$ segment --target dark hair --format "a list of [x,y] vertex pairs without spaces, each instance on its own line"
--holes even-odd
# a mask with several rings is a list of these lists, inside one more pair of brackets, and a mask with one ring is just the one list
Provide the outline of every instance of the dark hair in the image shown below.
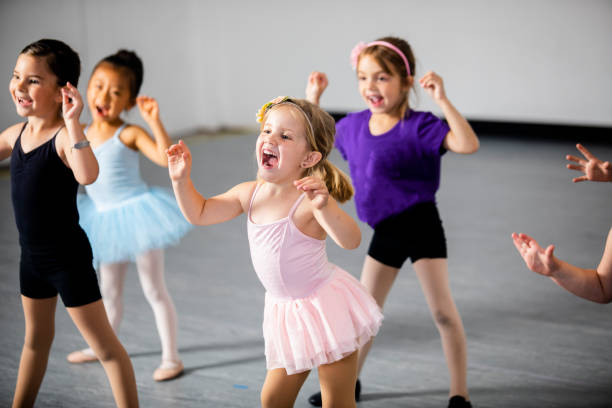
[[65,86],[68,81],[77,88],[81,67],[79,55],[75,51],[62,41],[51,39],[42,39],[28,45],[22,50],[20,54],[26,54],[38,57],[45,57],[49,68],[58,79],[58,86]]
[[129,87],[132,100],[136,98],[140,90],[142,84],[144,71],[143,65],[141,60],[135,52],[121,49],[115,53],[104,58],[94,67],[94,71],[99,66],[104,63],[108,63],[117,68],[125,70],[128,74],[130,86]]

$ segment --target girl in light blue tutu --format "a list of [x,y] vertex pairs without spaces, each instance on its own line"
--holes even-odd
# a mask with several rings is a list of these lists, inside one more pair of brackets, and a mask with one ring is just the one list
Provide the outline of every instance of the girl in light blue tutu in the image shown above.
[[[81,225],[86,232],[93,248],[94,260],[99,266],[100,286],[106,310],[113,329],[117,333],[123,312],[122,292],[129,261],[135,261],[143,291],[153,310],[162,346],[162,360],[152,377],[157,381],[168,380],[181,374],[184,368],[177,351],[177,320],[174,306],[165,284],[163,248],[176,243],[190,228],[181,213],[173,196],[164,189],[147,186],[140,176],[138,150],[157,165],[167,167],[166,149],[170,146],[170,139],[161,121],[157,101],[151,97],[137,96],[143,79],[143,66],[139,57],[133,52],[122,50],[101,60],[95,67],[88,85],[87,98],[93,121],[84,130],[101,168],[97,182],[85,187],[87,194],[78,195],[78,205]],[[153,134],[153,138],[141,127],[125,123],[120,115],[137,104],[140,112]],[[91,348],[70,353],[67,358],[72,364],[97,360]]]

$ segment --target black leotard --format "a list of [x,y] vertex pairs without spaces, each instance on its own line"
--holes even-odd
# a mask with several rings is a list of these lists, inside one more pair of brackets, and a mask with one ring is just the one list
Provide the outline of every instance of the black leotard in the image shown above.
[[53,297],[59,293],[66,307],[76,307],[92,302],[101,298],[96,276],[93,266],[91,248],[86,235],[79,225],[79,218],[76,203],[78,184],[70,168],[65,165],[57,153],[55,144],[58,131],[51,139],[26,154],[21,147],[21,137],[27,124],[25,123],[13,148],[10,165],[11,181],[11,193],[21,249],[20,274],[21,293],[25,296],[36,299]]

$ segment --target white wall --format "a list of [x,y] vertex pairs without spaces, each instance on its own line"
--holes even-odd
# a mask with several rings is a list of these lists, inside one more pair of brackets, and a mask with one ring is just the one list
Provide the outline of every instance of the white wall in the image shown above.
[[[142,92],[159,98],[167,128],[172,132],[182,132],[198,127],[253,125],[255,112],[267,100],[279,94],[302,95],[308,73],[314,69],[326,71],[330,78],[330,86],[322,102],[323,107],[333,110],[363,109],[348,58],[352,46],[360,40],[370,41],[387,33],[405,38],[411,43],[417,58],[417,76],[432,68],[444,77],[448,96],[468,118],[481,119],[612,126],[612,2],[608,0],[428,1],[386,1],[314,0],[299,2],[274,0],[256,1],[163,1],[2,0],[0,4],[0,70],[6,73],[6,87],[18,53],[28,43],[43,37],[57,38],[65,41],[80,53],[84,65],[79,90],[84,91],[92,67],[98,60],[122,47],[136,50],[145,63],[145,79]],[[0,127],[4,128],[18,120],[7,93],[0,107]],[[419,94],[417,108],[438,111],[425,94]],[[138,113],[132,110],[126,119],[139,122]]]

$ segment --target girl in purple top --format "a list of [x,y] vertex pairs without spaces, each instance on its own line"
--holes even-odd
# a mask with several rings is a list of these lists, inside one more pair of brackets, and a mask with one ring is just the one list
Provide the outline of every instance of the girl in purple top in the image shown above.
[[[360,43],[352,50],[351,59],[357,74],[359,92],[369,109],[349,114],[337,123],[336,147],[349,163],[351,177],[355,187],[355,200],[359,218],[375,229],[363,267],[361,280],[382,308],[393,283],[405,260],[410,257],[440,335],[451,379],[449,407],[470,407],[466,376],[466,341],[462,322],[452,297],[448,281],[446,246],[444,232],[435,203],[435,194],[439,185],[441,156],[448,150],[463,154],[471,154],[479,149],[479,141],[469,124],[447,98],[441,77],[430,70],[418,82],[442,110],[448,125],[429,112],[413,111],[408,104],[408,94],[415,81],[415,60],[408,42],[398,38],[386,37],[368,44]],[[317,104],[328,83],[325,73],[313,72],[309,78],[306,92],[308,100]],[[359,352],[359,372],[371,346],[371,340]],[[314,405],[320,405],[319,393],[308,399]],[[359,399],[360,385],[358,380],[354,396]]]

